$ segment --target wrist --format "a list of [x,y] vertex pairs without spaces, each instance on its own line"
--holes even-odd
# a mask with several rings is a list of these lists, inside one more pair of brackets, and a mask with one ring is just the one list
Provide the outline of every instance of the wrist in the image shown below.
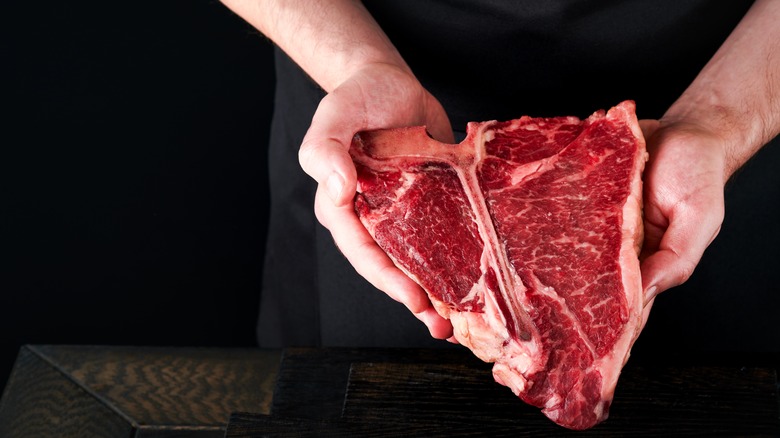
[[742,20],[689,87],[664,115],[663,120],[669,124],[679,123],[695,125],[719,138],[726,160],[726,177],[730,176],[764,145],[780,133],[780,99],[776,98],[780,83],[780,76],[776,74],[780,65],[780,28],[776,24],[780,16],[780,2],[773,0],[757,0]]
[[707,137],[713,145],[716,145],[724,160],[724,182],[762,146],[772,138],[767,136],[767,121],[748,104],[737,107],[730,105],[724,104],[716,92],[711,91],[697,96],[690,96],[688,92],[684,93],[678,101],[673,104],[660,120],[662,126],[677,126],[701,136]]

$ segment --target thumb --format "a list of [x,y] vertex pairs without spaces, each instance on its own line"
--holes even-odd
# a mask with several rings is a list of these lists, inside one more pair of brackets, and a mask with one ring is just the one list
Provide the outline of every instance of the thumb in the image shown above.
[[349,118],[345,117],[350,111],[344,111],[338,103],[334,101],[334,95],[330,94],[321,101],[299,149],[299,162],[303,170],[325,188],[331,200],[338,206],[342,206],[352,201],[356,188],[356,172],[354,164],[348,152],[354,135],[358,130],[356,124]]
[[668,229],[664,232],[657,250],[645,258],[641,264],[643,287],[645,291],[645,301],[649,302],[658,294],[670,288],[680,285],[689,279],[700,260],[705,250],[719,233],[722,216],[715,215],[703,216],[687,212],[671,220]]

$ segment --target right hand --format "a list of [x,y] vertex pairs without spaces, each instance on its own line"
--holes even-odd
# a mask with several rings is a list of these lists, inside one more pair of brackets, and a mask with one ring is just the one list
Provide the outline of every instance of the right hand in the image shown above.
[[724,186],[727,178],[725,146],[717,134],[697,124],[678,120],[674,122],[649,120],[644,120],[640,122],[644,133],[650,158],[644,173],[644,242],[640,256],[643,287],[646,305],[644,309],[642,327],[646,324],[655,297],[660,293],[684,282],[690,277],[706,249],[718,234],[724,217]]
[[643,121],[650,158],[644,174],[644,221],[645,237],[641,257],[642,279],[647,301],[651,301],[657,294],[685,282],[690,277],[706,249],[719,233],[724,216],[724,186],[727,178],[725,145],[718,135],[698,125],[682,121],[670,122],[657,122]]
[[359,274],[380,290],[404,305],[426,325],[434,338],[447,339],[452,337],[452,324],[435,311],[427,295],[418,285],[399,269],[373,239],[362,224],[354,211],[353,202],[357,182],[356,169],[348,152],[353,136],[363,130],[425,125],[432,136],[442,142],[454,142],[450,123],[442,106],[419,82],[408,70],[388,64],[371,64],[357,71],[326,96],[320,103],[302,143],[299,153],[299,160],[303,170],[317,181],[318,185],[315,201],[315,212],[319,222],[330,231],[337,246]]

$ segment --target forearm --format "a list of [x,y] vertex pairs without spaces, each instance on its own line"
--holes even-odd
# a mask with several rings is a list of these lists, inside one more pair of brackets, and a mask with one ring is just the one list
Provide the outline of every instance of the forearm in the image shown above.
[[712,132],[723,140],[725,159],[724,180],[732,174],[765,144],[780,133],[780,23],[780,0],[758,0],[690,86],[665,114],[661,123],[691,123]]
[[355,0],[221,0],[224,4],[259,30],[283,50],[327,92],[331,91],[363,66],[374,63],[390,64],[405,70],[409,70],[403,59],[381,29],[361,3]]

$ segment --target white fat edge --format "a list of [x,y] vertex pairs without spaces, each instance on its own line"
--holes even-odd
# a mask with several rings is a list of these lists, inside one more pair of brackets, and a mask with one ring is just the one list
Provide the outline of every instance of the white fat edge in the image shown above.
[[[607,375],[602,374],[603,387],[602,398],[607,400],[612,398],[618,379],[623,367],[629,359],[631,347],[638,337],[642,326],[642,318],[645,305],[638,256],[643,236],[643,227],[641,214],[642,208],[642,182],[641,177],[648,155],[644,148],[644,140],[638,136],[640,143],[640,150],[633,171],[632,183],[628,197],[622,211],[623,217],[622,230],[622,243],[619,256],[621,269],[622,284],[626,291],[634,291],[638,293],[626,295],[627,303],[631,320],[627,323],[623,332],[616,341],[612,349],[612,354],[601,357],[599,367],[603,370],[615,370],[615,372]],[[632,241],[635,235],[637,241]]]

